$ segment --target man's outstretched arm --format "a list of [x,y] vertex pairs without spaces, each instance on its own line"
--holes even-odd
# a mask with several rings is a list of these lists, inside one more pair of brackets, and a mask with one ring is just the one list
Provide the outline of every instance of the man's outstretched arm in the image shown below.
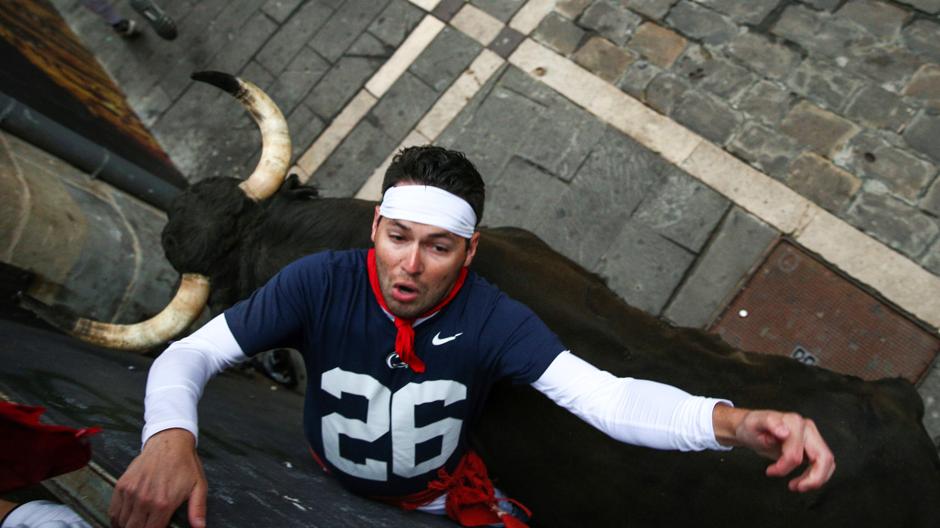
[[802,492],[818,488],[830,478],[835,468],[833,455],[812,421],[794,413],[734,408],[729,401],[693,396],[673,386],[651,381],[618,377],[597,368],[569,352],[562,352],[532,386],[561,406],[616,440],[645,447],[679,450],[728,449],[734,446],[747,447],[766,457],[776,460],[767,470],[768,476],[785,476],[807,459],[809,466],[803,474],[791,481],[790,490]]
[[117,482],[109,510],[112,526],[127,528],[162,528],[167,525],[174,511],[184,502],[188,501],[189,524],[195,527],[205,526],[207,484],[196,450],[198,430],[197,405],[206,384],[214,375],[246,358],[227,325],[224,315],[219,315],[193,334],[171,345],[154,363],[148,376],[145,403],[145,426],[142,434],[143,449]]

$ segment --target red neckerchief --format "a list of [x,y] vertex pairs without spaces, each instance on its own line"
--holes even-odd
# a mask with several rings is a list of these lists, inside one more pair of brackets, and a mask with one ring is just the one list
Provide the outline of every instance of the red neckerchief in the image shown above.
[[[395,343],[395,349],[401,360],[417,373],[424,373],[426,364],[416,355],[414,348],[414,333],[413,324],[415,319],[402,319],[392,314],[397,331]],[[367,267],[370,284],[375,297],[380,306],[387,312],[391,314],[380,288],[377,272],[375,253],[374,248],[369,250],[367,260]],[[463,266],[451,291],[437,305],[417,318],[427,317],[434,314],[445,306],[457,295],[465,280],[468,272],[467,268]]]

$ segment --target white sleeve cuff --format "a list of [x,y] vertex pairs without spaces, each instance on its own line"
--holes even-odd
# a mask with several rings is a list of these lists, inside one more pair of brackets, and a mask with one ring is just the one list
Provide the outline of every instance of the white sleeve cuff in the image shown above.
[[170,345],[154,362],[149,372],[145,398],[145,423],[142,433],[142,446],[154,434],[170,428],[184,428],[198,438],[198,427],[197,404],[209,379],[226,368],[247,359],[228,327],[224,314],[220,314],[191,335]]
[[733,404],[727,400],[693,396],[672,386],[652,381],[616,377],[565,351],[560,354],[532,386],[575,415],[613,438],[626,443],[658,449],[689,451],[709,449],[726,451],[731,448],[719,444],[714,434],[712,417],[714,406],[720,403]]

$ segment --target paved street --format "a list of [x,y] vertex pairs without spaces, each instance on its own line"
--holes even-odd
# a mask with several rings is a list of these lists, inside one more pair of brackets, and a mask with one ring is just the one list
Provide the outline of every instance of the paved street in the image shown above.
[[[604,279],[631,304],[681,325],[704,326],[711,323],[780,236],[787,236],[934,329],[940,326],[940,181],[937,177],[940,123],[940,1],[813,0],[622,0],[511,0],[374,0],[164,1],[180,29],[179,39],[163,42],[145,27],[143,37],[127,42],[75,2],[53,0],[67,21],[123,89],[131,105],[190,182],[217,175],[243,176],[254,165],[260,146],[255,126],[225,94],[188,80],[190,72],[207,69],[236,73],[267,90],[287,115],[294,142],[295,171],[320,187],[324,195],[376,197],[374,176],[401,145],[432,142],[465,151],[481,170],[490,190],[484,224],[524,226]],[[940,435],[939,373],[935,371],[922,386],[933,435]]]

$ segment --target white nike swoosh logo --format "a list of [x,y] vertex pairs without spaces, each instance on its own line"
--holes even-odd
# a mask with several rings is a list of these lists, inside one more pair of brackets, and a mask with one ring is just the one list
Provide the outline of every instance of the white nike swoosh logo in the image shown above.
[[444,338],[440,337],[439,331],[432,339],[432,344],[436,346],[442,345],[451,341],[455,340],[459,336],[463,333],[458,333],[452,336]]

